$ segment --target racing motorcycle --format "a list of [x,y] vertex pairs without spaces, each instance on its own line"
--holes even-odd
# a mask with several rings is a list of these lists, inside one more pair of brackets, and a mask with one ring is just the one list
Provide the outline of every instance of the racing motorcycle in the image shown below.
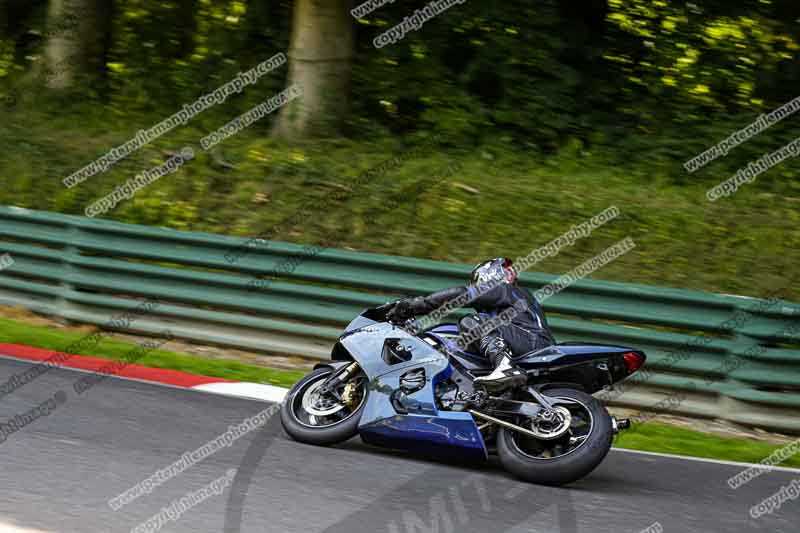
[[459,348],[457,324],[439,324],[416,334],[411,321],[392,323],[387,315],[396,302],[366,310],[349,324],[332,349],[331,360],[316,365],[313,371],[294,385],[286,395],[281,411],[282,426],[291,438],[311,445],[334,445],[358,435],[368,444],[397,450],[483,461],[495,452],[504,468],[522,480],[549,485],[562,485],[583,478],[598,466],[610,449],[615,433],[630,426],[629,420],[612,418],[602,403],[590,394],[606,389],[637,371],[647,359],[644,353],[630,348],[583,343],[560,343],[516,357],[515,364],[527,373],[527,383],[495,394],[472,384],[475,378],[493,371],[485,357]]

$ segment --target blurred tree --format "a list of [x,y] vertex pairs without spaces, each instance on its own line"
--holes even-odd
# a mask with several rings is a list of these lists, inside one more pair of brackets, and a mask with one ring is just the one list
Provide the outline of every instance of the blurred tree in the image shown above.
[[354,23],[350,13],[353,4],[352,0],[297,0],[294,6],[293,23],[289,56],[289,84],[299,84],[304,94],[283,108],[273,132],[275,136],[287,139],[297,139],[332,136],[338,134],[348,115],[354,50]]
[[[800,3],[795,0],[577,0],[515,0],[456,4],[391,45],[376,50],[372,39],[428,4],[430,0],[392,1],[354,22],[348,11],[357,0],[29,0],[0,0],[0,98],[12,89],[30,99],[39,98],[38,86],[70,86],[79,98],[56,101],[80,104],[102,97],[105,108],[123,116],[172,113],[177,101],[192,101],[281,50],[289,55],[288,75],[282,67],[194,123],[206,127],[245,111],[293,82],[303,86],[305,94],[257,126],[286,138],[333,137],[343,130],[360,139],[440,132],[451,144],[480,145],[486,143],[534,151],[544,156],[571,154],[578,159],[602,157],[616,163],[668,164],[694,154],[750,116],[788,102],[800,78]],[[755,142],[736,151],[745,159]],[[695,133],[687,139],[686,128]]]
[[185,60],[189,58],[194,51],[195,39],[198,29],[196,13],[198,12],[199,4],[198,0],[176,0],[177,28],[177,34],[176,38],[172,40],[173,50],[169,57]]
[[32,48],[37,44],[38,38],[29,31],[38,13],[45,7],[46,0],[0,0],[0,78],[4,77],[9,74],[11,64],[22,64],[26,54],[32,52]]
[[44,50],[45,68],[49,74],[46,78],[46,85],[53,89],[62,89],[72,86],[76,78],[85,76],[91,80],[103,79],[105,75],[106,54],[109,47],[112,10],[112,0],[51,0],[48,8]]

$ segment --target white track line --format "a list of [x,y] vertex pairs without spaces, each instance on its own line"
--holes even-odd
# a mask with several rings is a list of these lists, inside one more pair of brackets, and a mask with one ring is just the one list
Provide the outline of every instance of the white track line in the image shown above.
[[760,464],[711,459],[707,458],[688,456],[646,451],[621,448],[612,448],[613,451],[617,451],[631,453],[667,458],[677,459],[735,466],[746,467],[754,467],[762,469],[768,469],[778,471],[794,473],[800,473],[800,469],[788,467],[782,467],[778,466],[770,467]]
[[284,388],[265,384],[252,383],[246,382],[216,382],[190,387],[193,389],[229,396],[233,396],[250,399],[254,399],[278,403],[282,402],[288,390]]
[[37,529],[23,528],[16,525],[4,522],[0,522],[0,533],[54,533],[52,532],[46,532],[42,530]]

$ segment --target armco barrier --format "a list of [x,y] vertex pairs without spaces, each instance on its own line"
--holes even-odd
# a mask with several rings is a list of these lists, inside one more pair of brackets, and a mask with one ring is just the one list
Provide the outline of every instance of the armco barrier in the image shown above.
[[[472,266],[419,259],[328,249],[318,251],[291,244],[269,241],[242,249],[248,239],[187,232],[0,206],[0,253],[9,252],[15,263],[0,273],[0,304],[20,306],[73,321],[103,325],[113,313],[135,306],[144,297],[162,302],[153,312],[132,322],[130,331],[155,334],[168,326],[175,337],[272,353],[299,354],[324,359],[342,327],[363,308],[403,294],[420,294],[464,283]],[[680,397],[680,402],[669,402],[670,412],[711,417],[793,433],[800,432],[800,305],[781,301],[769,303],[756,299],[638,285],[582,280],[546,301],[545,306],[558,341],[588,341],[636,346],[649,354],[644,380],[618,391],[599,393],[614,404],[650,408],[666,397]],[[251,279],[287,265],[287,273],[260,289],[253,289]],[[534,290],[557,278],[539,273],[523,273],[520,283]]]

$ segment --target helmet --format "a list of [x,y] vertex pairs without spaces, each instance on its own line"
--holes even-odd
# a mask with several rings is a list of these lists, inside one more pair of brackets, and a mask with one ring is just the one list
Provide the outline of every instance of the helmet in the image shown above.
[[473,270],[471,274],[471,284],[498,283],[507,283],[512,284],[516,282],[517,278],[517,272],[512,267],[513,261],[509,259],[500,257],[483,262],[477,265]]

